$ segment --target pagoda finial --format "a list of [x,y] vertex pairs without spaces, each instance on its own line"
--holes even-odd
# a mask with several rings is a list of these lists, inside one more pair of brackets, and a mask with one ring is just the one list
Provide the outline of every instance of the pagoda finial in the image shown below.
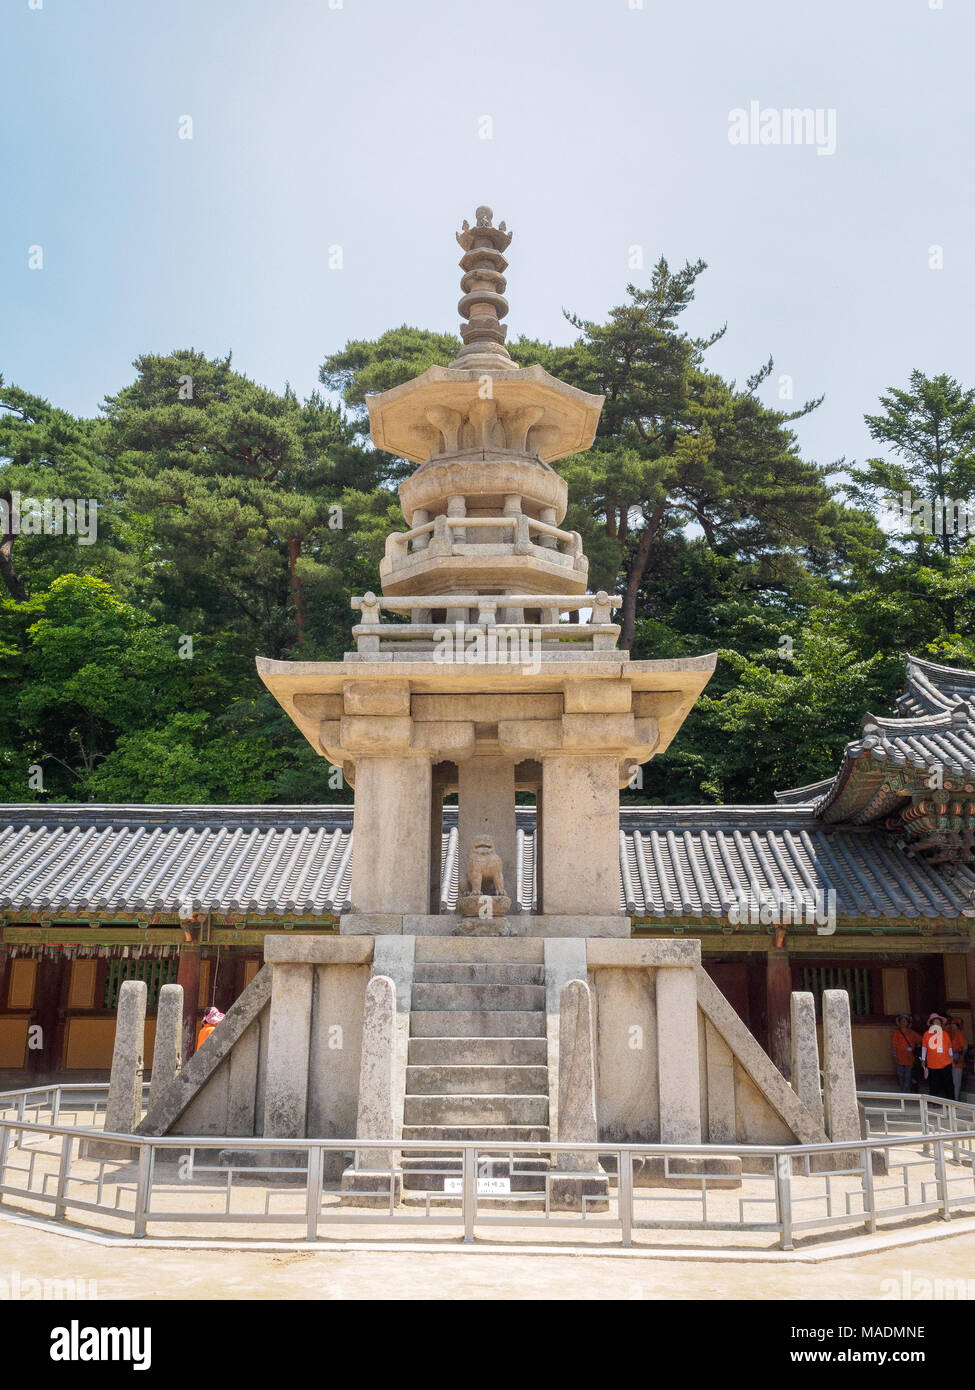
[[500,321],[508,312],[508,301],[502,296],[507,284],[503,272],[508,265],[503,253],[510,243],[512,235],[503,222],[494,228],[492,208],[483,205],[477,208],[473,228],[465,218],[456,240],[465,252],[459,264],[464,272],[461,282],[462,296],[457,307],[463,321],[460,330],[464,345],[452,365],[475,369],[493,365],[510,371],[515,366],[504,345],[507,331]]

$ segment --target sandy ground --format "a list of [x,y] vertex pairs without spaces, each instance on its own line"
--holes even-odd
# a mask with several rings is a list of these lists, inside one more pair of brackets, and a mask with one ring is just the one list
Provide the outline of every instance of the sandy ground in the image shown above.
[[890,1299],[896,1291],[917,1290],[917,1278],[971,1281],[967,1288],[975,1298],[975,1234],[951,1236],[943,1240],[814,1265],[714,1262],[627,1255],[485,1253],[463,1248],[447,1252],[324,1251],[266,1252],[104,1247],[12,1223],[0,1222],[0,1287],[19,1287],[29,1297],[25,1279],[86,1281],[84,1288],[102,1298],[133,1299],[523,1300],[762,1299]]

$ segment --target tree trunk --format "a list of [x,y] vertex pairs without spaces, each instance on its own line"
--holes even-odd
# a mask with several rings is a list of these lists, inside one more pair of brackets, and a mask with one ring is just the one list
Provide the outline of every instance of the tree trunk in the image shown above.
[[615,499],[607,497],[606,506],[606,533],[609,538],[616,539],[618,534],[617,525],[617,513]]
[[642,531],[628,571],[623,596],[621,632],[619,646],[628,651],[632,645],[635,633],[636,609],[637,594],[648,564],[653,541],[656,535],[659,521],[659,514],[655,514],[654,520],[647,522]]
[[0,527],[0,576],[14,601],[23,602],[28,598],[26,589],[16,572],[13,564],[12,553],[16,535],[13,529],[12,496],[10,491],[0,492],[0,501],[6,504],[0,513],[4,523]]

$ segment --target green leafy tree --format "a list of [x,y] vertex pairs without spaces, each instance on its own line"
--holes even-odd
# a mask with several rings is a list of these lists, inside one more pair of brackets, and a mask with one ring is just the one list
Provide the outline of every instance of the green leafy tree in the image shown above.
[[279,395],[233,370],[229,358],[214,361],[188,349],[165,357],[145,356],[137,360],[137,381],[106,401],[106,419],[101,434],[102,447],[126,478],[133,505],[150,516],[155,544],[153,586],[160,610],[188,632],[234,630],[259,653],[281,658],[299,650],[305,656],[329,654],[349,622],[347,579],[356,573],[357,538],[346,530],[345,504],[351,500],[353,517],[382,479],[381,456],[358,445],[353,427],[317,394],[302,404],[290,389]]
[[[119,479],[98,452],[95,421],[81,420],[18,387],[5,385],[0,375],[0,503],[0,578],[8,595],[20,602],[64,572],[86,572],[134,583],[145,557],[145,527],[122,505]],[[94,513],[93,523],[84,539],[63,529],[59,536],[20,528],[23,512],[28,526],[35,526],[42,518],[42,502],[55,499],[84,504],[85,522],[90,523],[89,503]]]

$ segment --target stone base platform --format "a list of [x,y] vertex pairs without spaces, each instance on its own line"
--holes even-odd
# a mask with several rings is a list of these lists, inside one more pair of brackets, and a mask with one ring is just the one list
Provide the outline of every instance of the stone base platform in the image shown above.
[[489,918],[465,917],[458,914],[435,914],[425,915],[358,913],[344,913],[340,919],[340,935],[388,935],[476,937],[480,936],[533,937],[630,938],[630,918],[623,915],[604,916],[521,914]]
[[391,1188],[393,1204],[398,1204],[402,1196],[402,1174],[380,1169],[373,1170],[348,1168],[342,1175],[342,1205],[384,1209],[389,1207]]
[[550,1182],[550,1202],[553,1210],[570,1211],[585,1211],[590,1214],[609,1211],[609,1178],[603,1171],[587,1172],[561,1169],[552,1171]]

